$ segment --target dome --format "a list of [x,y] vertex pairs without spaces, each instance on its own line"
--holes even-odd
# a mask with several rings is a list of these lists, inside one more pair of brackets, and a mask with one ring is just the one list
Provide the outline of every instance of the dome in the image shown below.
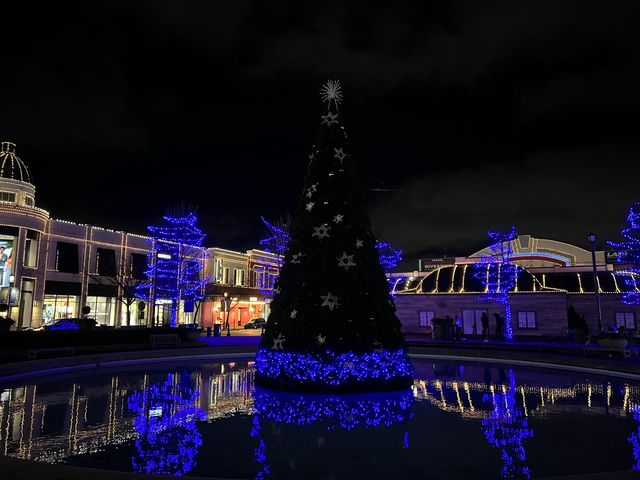
[[6,141],[1,143],[0,158],[0,178],[15,180],[27,183],[31,183],[31,177],[27,166],[15,154],[15,144],[11,142]]

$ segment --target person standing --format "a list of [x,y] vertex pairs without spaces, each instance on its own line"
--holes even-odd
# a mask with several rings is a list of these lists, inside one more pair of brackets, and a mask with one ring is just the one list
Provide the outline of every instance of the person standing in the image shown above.
[[4,284],[4,274],[6,266],[6,263],[8,259],[8,255],[5,252],[5,248],[4,246],[0,246],[0,283],[2,287],[9,286]]
[[488,338],[489,323],[489,319],[487,313],[488,312],[483,312],[481,318],[482,331],[482,335],[485,340],[485,342]]

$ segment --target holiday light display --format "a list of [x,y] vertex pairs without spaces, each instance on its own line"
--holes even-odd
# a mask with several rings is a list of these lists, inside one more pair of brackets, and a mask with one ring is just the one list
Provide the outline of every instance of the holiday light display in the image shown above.
[[377,251],[378,249],[380,263],[386,273],[392,272],[403,259],[403,253],[401,249],[396,249],[388,242],[377,241],[376,246]]
[[[300,394],[273,391],[257,387],[253,393],[255,414],[253,419],[251,435],[257,442],[254,451],[254,458],[260,469],[256,475],[256,479],[271,478],[272,467],[268,460],[267,450],[262,431],[262,424],[271,424],[271,428],[279,429],[281,424],[296,427],[318,426],[327,430],[343,430],[350,431],[356,428],[381,429],[385,433],[385,428],[408,421],[413,417],[412,409],[414,401],[413,392],[409,389],[397,392],[373,393],[348,395]],[[406,431],[401,443],[408,449],[408,433]]]
[[493,231],[487,232],[492,243],[489,247],[489,253],[481,257],[480,261],[476,263],[476,275],[485,287],[485,293],[479,296],[479,300],[483,301],[496,302],[504,306],[505,310],[504,327],[504,335],[506,339],[513,339],[512,314],[509,296],[517,281],[518,269],[517,265],[512,262],[513,252],[512,241],[518,237],[517,230],[513,226],[508,232]]
[[381,265],[362,194],[359,188],[355,163],[350,153],[347,137],[338,112],[342,96],[339,82],[329,82],[322,91],[327,110],[321,118],[300,201],[291,222],[284,263],[280,271],[271,308],[271,312],[256,361],[256,384],[273,388],[309,391],[352,391],[397,389],[408,387],[412,382],[411,367],[384,271]]
[[624,267],[614,273],[623,278],[624,283],[627,288],[622,297],[625,304],[640,304],[640,202],[636,202],[630,208],[627,217],[627,226],[623,228],[621,233],[624,238],[623,242],[608,242],[610,246],[616,250],[616,258],[617,262]]
[[273,255],[273,266],[265,265],[260,265],[256,266],[256,286],[264,296],[269,296],[273,293],[273,289],[280,269],[282,266],[289,241],[289,218],[280,219],[272,223],[261,216],[261,220],[265,226],[266,236],[259,243],[262,248],[267,252]]
[[509,479],[518,478],[531,478],[531,473],[526,464],[526,453],[522,442],[533,437],[533,430],[528,427],[528,421],[523,415],[522,410],[517,406],[515,398],[516,394],[516,386],[514,372],[509,370],[509,388],[502,393],[493,393],[489,395],[485,395],[483,399],[486,403],[490,397],[493,404],[493,411],[482,422],[483,432],[492,447],[500,449],[503,465],[501,472],[501,478]]
[[254,392],[254,407],[260,418],[279,423],[301,425],[323,424],[328,430],[340,428],[347,430],[360,426],[371,428],[396,424],[412,418],[413,393],[410,389],[398,392],[358,394],[346,396],[330,395],[297,394],[271,391],[257,387]]
[[145,273],[149,279],[136,287],[136,292],[139,297],[144,298],[155,304],[168,304],[170,311],[170,326],[175,327],[178,322],[178,311],[182,305],[184,312],[192,312],[194,303],[204,299],[204,287],[210,280],[201,275],[206,257],[206,250],[201,246],[206,236],[197,226],[197,216],[191,212],[185,215],[177,216],[164,215],[163,219],[166,224],[159,226],[149,226],[150,237],[148,241],[152,248],[148,254],[147,269]]
[[271,351],[263,348],[259,350],[256,356],[256,372],[263,379],[262,384],[273,387],[278,387],[279,379],[286,378],[289,386],[306,391],[315,391],[330,390],[341,391],[345,385],[351,390],[362,390],[375,389],[375,385],[386,385],[388,389],[400,388],[407,383],[403,380],[412,374],[412,366],[404,350],[400,349],[395,351],[385,350],[362,353],[347,352],[339,353],[329,350],[315,353],[305,352]]
[[634,463],[631,469],[640,471],[640,405],[633,405],[630,409],[630,413],[632,413],[634,419],[638,424],[636,430],[629,436],[628,440],[632,447],[632,451],[634,459]]
[[150,385],[140,392],[133,393],[128,400],[128,408],[135,414],[134,428],[138,435],[135,444],[137,454],[132,457],[133,468],[136,473],[157,474],[181,476],[187,473],[195,467],[195,457],[199,448],[203,443],[195,421],[206,420],[206,413],[197,407],[199,392],[181,384],[177,375],[168,374],[166,382]]

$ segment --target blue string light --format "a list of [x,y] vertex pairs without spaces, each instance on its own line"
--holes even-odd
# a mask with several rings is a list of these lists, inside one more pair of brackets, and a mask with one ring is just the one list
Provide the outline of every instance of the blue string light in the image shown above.
[[624,266],[622,269],[615,272],[617,276],[622,277],[624,283],[627,288],[622,298],[624,303],[629,304],[640,304],[640,293],[635,279],[640,279],[640,202],[636,202],[630,208],[627,217],[627,226],[623,228],[621,233],[625,240],[621,242],[608,242],[610,246],[616,250],[616,262]]
[[505,307],[504,333],[506,339],[513,339],[512,316],[509,294],[516,284],[518,269],[517,265],[512,262],[513,254],[512,241],[518,237],[516,228],[512,227],[508,232],[489,231],[488,235],[492,243],[489,247],[489,253],[481,257],[480,261],[476,263],[476,276],[485,287],[485,293],[478,298],[482,301],[497,302]]
[[350,430],[358,426],[373,427],[390,426],[412,418],[413,392],[408,389],[403,391],[386,393],[343,395],[300,394],[276,392],[256,387],[254,394],[254,408],[261,419],[267,419],[273,422],[303,426],[322,424],[329,430],[340,428]]
[[[533,430],[528,427],[528,421],[523,415],[521,410],[517,407],[515,398],[516,392],[515,375],[510,369],[510,384],[509,389],[492,397],[494,408],[487,418],[482,420],[482,427],[485,435],[491,446],[501,450],[503,465],[501,472],[501,478],[509,479],[516,478],[531,478],[531,473],[526,464],[526,453],[522,441],[533,437]],[[484,401],[489,401],[489,395],[484,395]]]
[[[637,430],[633,432],[628,439],[632,447],[632,451],[634,459],[634,463],[632,467],[633,470],[640,471],[640,425],[638,425]],[[640,423],[640,405],[633,405],[630,410],[634,417],[635,421]]]
[[141,391],[133,393],[128,400],[128,407],[135,415],[133,426],[138,435],[135,441],[137,455],[132,457],[133,468],[136,473],[159,474],[181,476],[195,468],[195,457],[199,448],[203,443],[195,421],[207,419],[206,414],[196,406],[200,392],[180,386],[175,375],[169,374],[164,384],[153,384]]
[[136,287],[136,293],[141,298],[145,298],[152,302],[157,303],[159,299],[170,303],[170,326],[177,327],[177,313],[182,301],[185,306],[185,311],[190,311],[186,307],[204,299],[204,287],[210,280],[201,275],[206,258],[206,250],[201,246],[206,236],[197,226],[197,217],[194,213],[190,213],[185,216],[174,217],[167,215],[163,217],[165,224],[160,226],[147,226],[151,236],[147,241],[152,247],[147,256],[147,268],[145,272],[148,280]]
[[327,350],[322,353],[303,353],[262,349],[257,352],[255,366],[257,375],[269,381],[270,386],[287,388],[292,386],[309,391],[331,389],[338,391],[344,386],[353,389],[382,388],[386,385],[390,388],[409,385],[412,379],[413,367],[405,351],[401,349],[394,351],[383,350],[364,353],[347,352],[339,353]]

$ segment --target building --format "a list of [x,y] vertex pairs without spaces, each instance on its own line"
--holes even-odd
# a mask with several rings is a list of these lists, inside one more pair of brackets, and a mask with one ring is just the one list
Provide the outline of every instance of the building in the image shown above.
[[[145,273],[152,243],[149,237],[51,218],[48,211],[36,206],[36,191],[29,168],[16,154],[16,144],[2,141],[0,155],[0,301],[10,306],[9,316],[15,320],[17,329],[39,326],[55,319],[81,317],[83,307],[90,306],[92,316],[101,324],[113,326],[126,325],[127,310],[123,303],[129,286],[123,279],[133,283],[148,280]],[[266,252],[251,250],[243,253],[211,247],[207,252],[204,272],[211,280],[205,289],[206,299],[193,314],[183,311],[178,316],[180,323],[207,322],[211,324],[221,311],[220,300],[226,291],[233,299],[230,315],[232,328],[242,326],[251,317],[268,315],[268,303],[278,269],[275,257]],[[149,325],[166,323],[166,309],[158,302],[150,308],[139,309],[140,302],[136,301],[130,306],[130,325]]]
[[[244,253],[218,248],[208,248],[207,252],[206,275],[211,279],[205,290],[206,299],[203,304],[202,323],[203,327],[210,327],[218,322],[225,326],[228,318],[230,328],[242,328],[251,318],[258,317],[267,318],[269,313],[269,303],[272,296],[275,280],[279,272],[279,260],[276,255],[264,251],[253,249]],[[225,310],[223,300],[225,293],[231,299],[229,311]]]
[[[521,235],[511,243],[513,251],[512,261],[520,267],[516,283],[509,297],[512,314],[512,327],[515,336],[561,337],[567,334],[568,319],[567,310],[571,306],[586,319],[591,334],[600,331],[591,252],[576,246],[554,240],[535,238],[529,235]],[[490,320],[490,333],[495,331],[494,313],[505,314],[503,306],[495,302],[482,301],[486,288],[478,278],[476,265],[482,257],[491,254],[487,248],[469,256],[443,260],[439,263],[436,259],[420,260],[420,271],[392,274],[397,312],[406,333],[430,333],[432,318],[461,317],[465,336],[482,333],[480,318],[486,311]],[[633,334],[637,334],[640,306],[623,304],[621,298],[625,286],[604,251],[597,251],[596,266],[604,325],[623,325]]]

